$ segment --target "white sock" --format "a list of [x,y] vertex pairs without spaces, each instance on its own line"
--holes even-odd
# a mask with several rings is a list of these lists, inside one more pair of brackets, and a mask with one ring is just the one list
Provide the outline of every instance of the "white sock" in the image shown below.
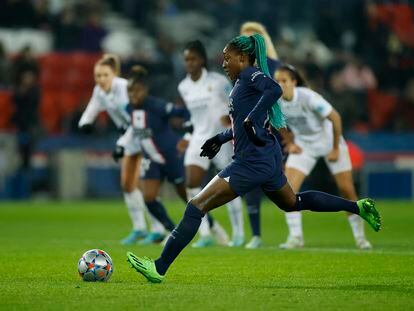
[[240,197],[238,197],[233,200],[227,203],[227,207],[232,227],[232,236],[233,238],[237,237],[241,237],[244,238],[244,223],[242,205],[242,201]]
[[[199,233],[202,238],[204,237],[208,237],[211,235],[210,224],[209,224],[207,215],[206,215],[202,218],[201,223],[199,229]],[[187,188],[187,196],[189,200],[196,196],[201,190],[201,187],[195,187],[193,188]]]
[[164,234],[165,233],[165,229],[163,225],[147,210],[147,215],[149,219],[150,224],[151,232],[156,233]]
[[187,193],[188,200],[192,199],[194,197],[202,190],[201,187],[196,187],[194,188],[188,188],[186,189]]
[[286,220],[289,230],[289,236],[299,237],[302,238],[303,236],[302,225],[302,221],[301,212],[287,212],[289,213],[285,213]]
[[350,224],[354,238],[355,238],[355,240],[365,239],[365,237],[364,224],[362,219],[359,215],[353,214],[348,216],[348,220]]
[[199,229],[199,233],[202,238],[211,236],[211,233],[210,226],[207,215],[204,215],[204,217],[202,217],[201,222]]
[[128,209],[129,213],[133,226],[133,230],[140,231],[146,231],[147,227],[146,225],[144,213],[145,209],[145,203],[141,191],[136,189],[131,192],[124,192],[124,199]]

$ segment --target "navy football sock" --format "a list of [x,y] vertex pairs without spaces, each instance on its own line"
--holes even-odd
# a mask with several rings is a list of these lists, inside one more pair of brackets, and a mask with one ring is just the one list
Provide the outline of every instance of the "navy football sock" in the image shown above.
[[153,201],[147,202],[145,202],[145,203],[149,211],[168,231],[172,231],[175,227],[174,223],[168,215],[166,210],[164,206],[160,201],[156,200]]
[[159,274],[164,275],[169,267],[182,250],[183,250],[194,237],[195,236],[200,225],[203,214],[199,209],[190,203],[188,203],[183,217],[181,221],[177,227],[173,230],[162,252],[160,257],[155,261],[156,268]]
[[359,214],[359,209],[356,202],[347,200],[339,197],[322,192],[316,191],[304,191],[306,192],[301,192],[296,195],[296,203],[295,210],[308,210],[320,212],[330,212],[345,211],[356,214]]
[[261,234],[260,217],[260,208],[261,200],[263,192],[260,188],[256,188],[250,192],[246,193],[245,197],[249,219],[250,224],[253,236],[260,236]]

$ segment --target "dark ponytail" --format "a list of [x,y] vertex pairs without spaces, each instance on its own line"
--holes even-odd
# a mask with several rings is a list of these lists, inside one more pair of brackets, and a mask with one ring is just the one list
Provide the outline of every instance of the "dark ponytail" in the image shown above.
[[291,79],[296,81],[296,86],[303,87],[307,86],[307,84],[301,73],[292,65],[288,64],[283,64],[276,70],[280,71],[284,71],[288,72],[291,78]]
[[101,59],[97,61],[96,65],[104,65],[108,66],[112,69],[115,74],[115,75],[119,76],[120,74],[120,60],[118,56],[114,54],[104,54],[102,58]]
[[146,86],[147,86],[148,82],[147,83],[148,77],[148,71],[142,66],[138,65],[134,65],[131,69],[129,75],[129,85],[131,86],[136,83],[142,84]]
[[208,62],[207,53],[205,47],[201,41],[199,40],[189,41],[185,46],[184,51],[187,50],[194,52],[200,56],[203,59],[205,68],[208,69]]

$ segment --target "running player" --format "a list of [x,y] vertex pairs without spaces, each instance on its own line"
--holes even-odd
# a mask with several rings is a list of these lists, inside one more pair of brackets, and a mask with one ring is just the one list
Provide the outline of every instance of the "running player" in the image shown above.
[[[329,212],[346,211],[362,216],[377,232],[381,226],[381,220],[372,200],[364,199],[355,202],[314,190],[295,194],[287,181],[282,169],[282,156],[280,146],[275,138],[264,126],[269,118],[273,126],[278,129],[285,126],[284,118],[277,101],[282,94],[282,88],[270,77],[266,62],[265,45],[262,36],[256,34],[250,37],[240,36],[233,39],[223,49],[224,56],[223,67],[228,76],[235,83],[230,95],[230,110],[233,127],[207,140],[202,147],[202,155],[212,159],[219,151],[222,145],[230,140],[234,141],[234,161],[212,179],[202,191],[188,202],[186,210],[180,223],[173,231],[159,258],[155,261],[146,257],[138,257],[131,252],[127,252],[127,259],[133,268],[153,283],[162,282],[169,267],[196,234],[202,218],[206,213],[260,186],[271,201],[284,211],[292,211],[309,210],[319,212]],[[259,69],[253,66],[256,60]]]
[[[289,154],[287,160],[285,174],[294,192],[299,192],[302,184],[306,177],[310,174],[318,159],[323,157],[327,166],[334,177],[341,196],[349,200],[357,201],[357,195],[353,184],[352,169],[348,148],[342,134],[341,118],[336,110],[322,97],[317,93],[306,87],[303,79],[296,69],[290,65],[282,65],[276,72],[276,80],[282,88],[283,92],[281,103],[282,110],[286,118],[287,124],[294,135],[294,141],[289,142],[285,147]],[[286,219],[289,229],[289,235],[286,242],[279,247],[287,249],[303,247],[304,243],[302,227],[301,212],[286,213]],[[362,219],[357,215],[350,213],[348,218],[357,247],[361,249],[371,249],[371,244],[366,239]]]
[[[224,130],[222,119],[228,118],[228,95],[231,89],[231,84],[225,76],[207,70],[207,56],[205,48],[201,42],[197,40],[188,43],[184,50],[184,59],[187,75],[185,79],[181,81],[178,87],[179,92],[191,116],[191,122],[193,126],[193,131],[191,135],[186,135],[177,146],[181,152],[185,152],[185,158],[184,163],[186,171],[187,192],[189,197],[193,197],[201,191],[201,186],[211,163],[220,170],[230,163],[233,152],[230,143],[223,147],[219,155],[212,160],[200,156],[200,147],[206,139]],[[237,198],[227,204],[232,227],[232,239],[228,245],[234,247],[244,245],[244,229],[241,198]],[[207,217],[203,217],[200,227],[200,238],[192,247],[205,247],[211,245],[213,242]],[[216,220],[211,229],[216,236],[218,241],[227,244],[228,236]]]
[[[86,132],[90,131],[97,116],[101,111],[106,111],[119,130],[124,131],[129,125],[130,121],[130,117],[126,110],[128,102],[127,85],[127,80],[119,77],[120,69],[120,62],[117,56],[110,54],[105,54],[96,64],[94,68],[94,75],[96,84],[91,98],[86,109],[83,113],[78,125],[80,129]],[[138,188],[139,167],[141,159],[141,148],[138,140],[124,147],[125,153],[122,160],[121,171],[121,185],[124,195],[124,199],[133,225],[133,229],[129,235],[120,242],[123,244],[133,244],[139,239],[144,238],[147,234],[147,228],[144,215],[145,205],[141,191]],[[152,232],[162,240],[163,236],[163,226],[154,220],[153,221]],[[120,146],[124,144],[123,140],[133,133],[127,132],[125,136],[116,143]]]
[[138,139],[142,148],[144,156],[141,167],[141,185],[146,206],[150,212],[168,231],[172,231],[175,225],[168,215],[162,203],[158,198],[161,184],[165,178],[174,185],[177,193],[184,202],[187,202],[183,157],[177,150],[176,146],[180,138],[171,128],[169,124],[169,118],[175,116],[182,116],[186,113],[186,109],[176,109],[172,103],[168,103],[161,99],[149,95],[147,82],[148,78],[148,74],[146,69],[140,66],[134,66],[131,71],[130,77],[128,81],[128,94],[130,103],[132,107],[131,120],[131,127],[133,134],[133,138]]
[[[252,191],[247,193],[244,197],[246,201],[250,225],[252,233],[252,237],[245,247],[249,249],[254,249],[260,247],[262,244],[261,235],[260,212],[260,208],[263,191],[259,188],[257,188]],[[256,34],[262,35],[265,41],[267,59],[267,63],[270,75],[273,77],[276,70],[280,64],[276,50],[272,42],[271,38],[266,29],[265,26],[260,23],[252,21],[249,21],[242,24],[240,28],[240,35],[249,36]],[[280,137],[277,131],[274,133],[280,142]]]

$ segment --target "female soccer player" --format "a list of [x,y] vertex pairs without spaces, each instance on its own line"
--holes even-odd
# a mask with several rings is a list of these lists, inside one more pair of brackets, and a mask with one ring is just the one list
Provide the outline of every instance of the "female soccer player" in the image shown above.
[[[281,149],[275,138],[264,126],[269,117],[273,127],[280,128],[285,126],[283,115],[276,101],[282,94],[281,87],[270,77],[266,63],[265,44],[262,36],[256,34],[250,37],[239,36],[231,40],[223,50],[224,57],[223,66],[225,72],[235,83],[230,95],[230,108],[232,123],[232,128],[207,140],[202,147],[202,155],[212,158],[219,152],[221,145],[234,139],[234,161],[212,179],[202,191],[188,202],[183,218],[180,223],[173,231],[164,248],[160,257],[154,261],[146,257],[138,257],[131,252],[127,252],[127,258],[133,268],[154,283],[161,282],[173,261],[196,234],[202,217],[208,212],[259,186],[263,189],[268,198],[284,211],[293,211],[308,210],[322,212],[347,211],[362,216],[377,232],[381,226],[381,220],[372,200],[364,199],[356,202],[316,191],[308,191],[295,194],[287,181],[282,169]],[[253,66],[256,59],[259,69]]]
[[[303,79],[296,69],[290,65],[282,65],[276,72],[276,80],[282,88],[283,94],[280,101],[283,114],[285,115],[287,124],[294,135],[294,141],[288,143],[285,147],[289,154],[287,160],[285,174],[294,192],[298,192],[305,178],[309,175],[319,158],[323,157],[330,171],[333,175],[340,193],[346,199],[356,201],[357,197],[353,183],[351,162],[347,146],[342,134],[341,118],[336,110],[319,94],[306,87]],[[302,228],[301,213],[297,212],[286,213],[286,219],[289,229],[289,235],[287,241],[279,246],[288,249],[301,247],[304,245]],[[361,249],[371,249],[371,244],[366,239],[362,219],[357,215],[350,213],[348,218],[357,247]]]
[[183,116],[186,111],[185,109],[176,109],[172,103],[168,103],[161,99],[148,95],[147,74],[146,69],[140,66],[134,66],[131,71],[130,77],[128,81],[128,94],[130,103],[133,109],[131,115],[131,125],[129,129],[132,129],[133,139],[139,140],[142,148],[144,157],[141,167],[141,185],[146,206],[150,212],[168,231],[172,231],[175,225],[169,217],[162,203],[158,198],[162,181],[166,178],[170,182],[174,184],[177,194],[187,203],[183,157],[177,150],[176,146],[180,138],[174,133],[169,124],[169,118],[175,116]]
[[[250,225],[252,233],[252,237],[245,247],[249,249],[254,249],[260,247],[262,243],[261,238],[260,210],[261,200],[264,192],[259,188],[257,188],[252,191],[247,193],[244,197],[246,201]],[[280,64],[276,50],[272,42],[271,38],[266,29],[265,26],[260,23],[252,21],[249,21],[242,24],[240,28],[240,35],[249,36],[256,34],[262,35],[265,41],[268,68],[271,77],[273,77],[276,70]],[[278,136],[278,131],[274,133]],[[280,137],[276,136],[280,142]]]
[[[191,121],[194,131],[179,142],[178,149],[185,153],[184,163],[186,171],[187,192],[189,197],[193,197],[201,191],[201,185],[212,162],[219,171],[230,163],[233,152],[231,145],[227,144],[213,160],[208,159],[200,156],[200,146],[210,137],[223,131],[222,119],[228,118],[228,95],[231,89],[231,85],[225,76],[207,70],[207,55],[203,45],[199,40],[189,42],[184,49],[184,58],[187,75],[185,79],[181,81],[178,87],[179,92],[191,116]],[[227,244],[233,247],[240,246],[244,243],[244,229],[242,209],[242,202],[239,197],[227,204],[229,214],[232,226],[232,240]],[[210,231],[209,221],[204,217],[200,226],[200,238],[192,247],[206,247],[213,243]],[[220,243],[227,243],[227,234],[215,220],[211,229]]]
[[[130,117],[126,110],[128,102],[127,85],[127,80],[119,77],[120,69],[120,63],[117,56],[110,54],[106,54],[95,64],[94,71],[94,75],[96,83],[92,97],[78,124],[81,129],[87,132],[91,130],[93,122],[101,111],[106,111],[119,130],[125,130],[129,125],[130,121]],[[145,209],[145,205],[141,191],[138,188],[139,167],[141,159],[141,148],[138,140],[124,147],[124,153],[121,170],[121,184],[124,194],[124,198],[133,225],[133,229],[129,235],[120,242],[124,244],[134,244],[137,240],[146,236],[146,226],[144,214]],[[153,236],[157,234],[162,241],[163,226],[154,219],[152,219],[153,226],[152,228]],[[118,141],[116,145],[123,145],[123,140],[132,134],[129,130],[125,136]]]

